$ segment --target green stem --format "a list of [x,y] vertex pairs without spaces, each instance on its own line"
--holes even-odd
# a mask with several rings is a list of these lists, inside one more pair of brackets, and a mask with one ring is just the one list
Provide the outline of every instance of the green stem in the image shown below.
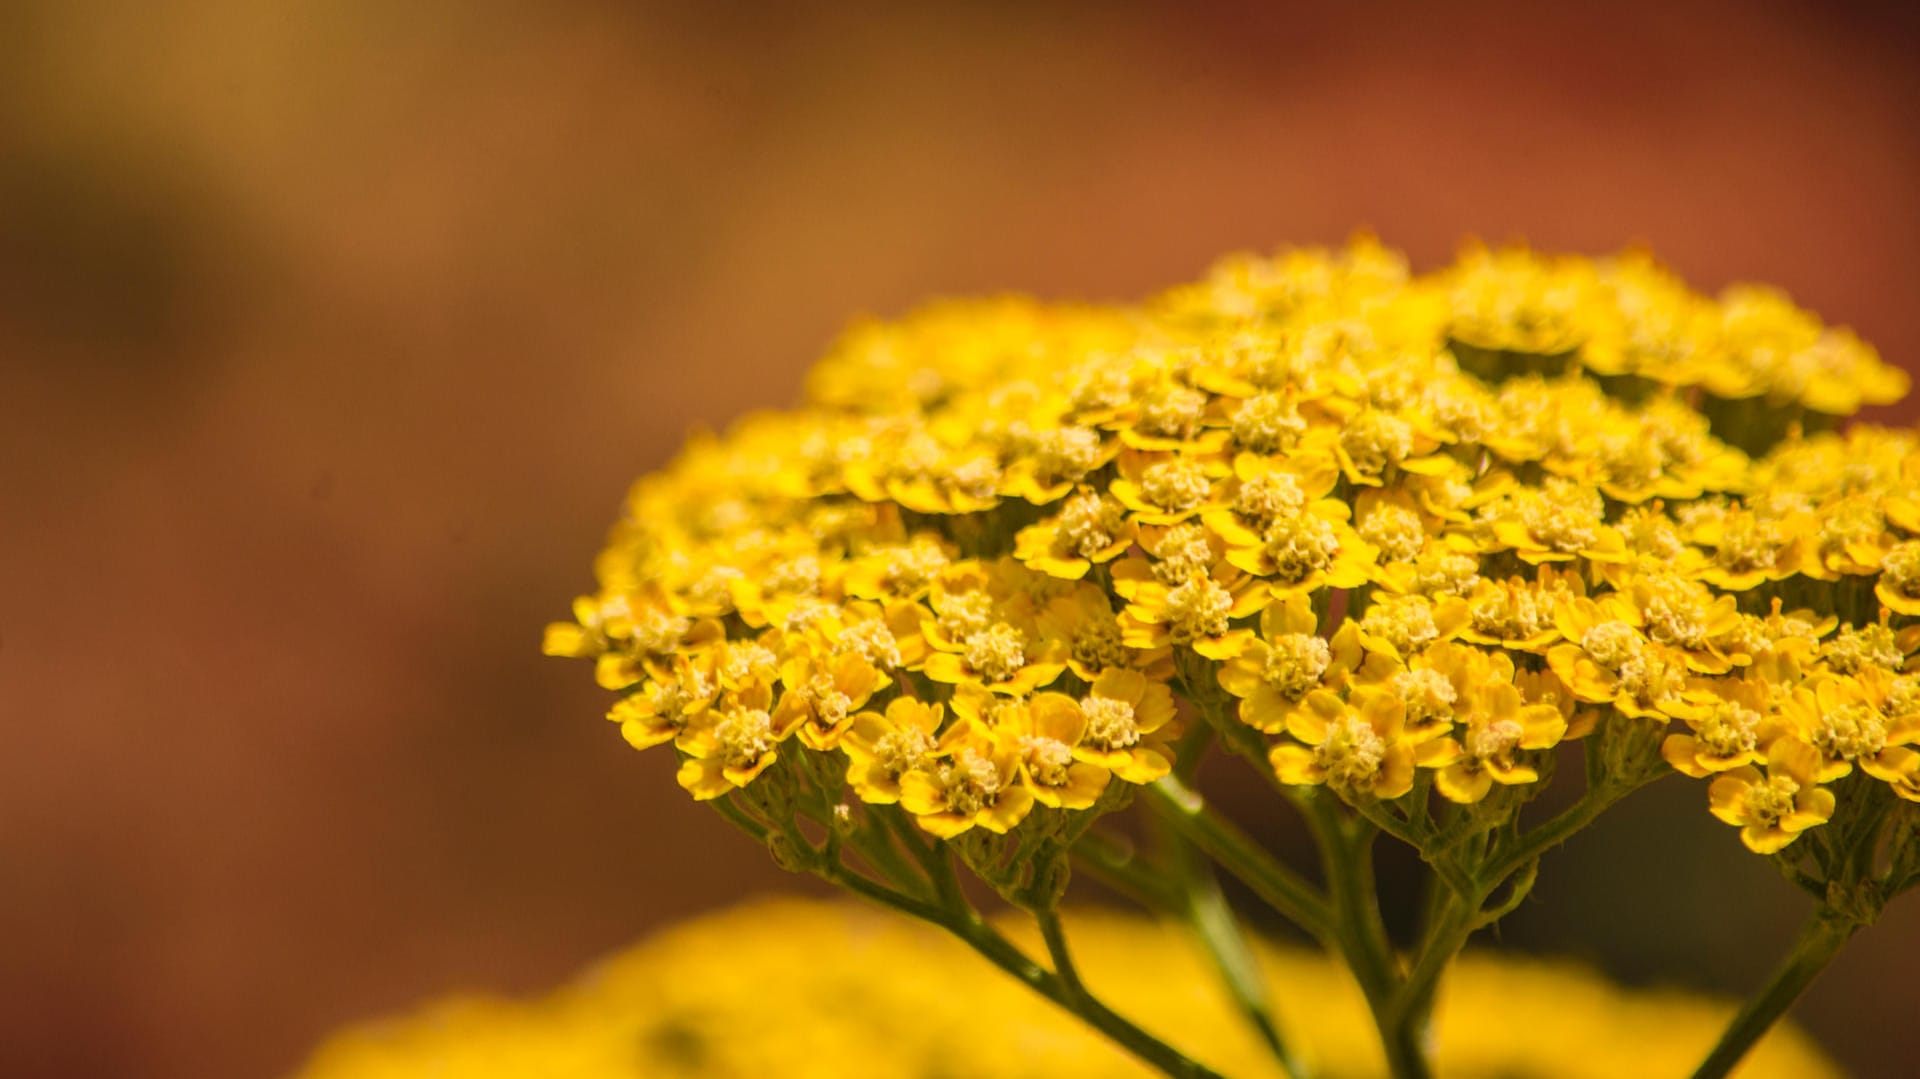
[[921,866],[937,897],[948,906],[961,906],[964,902],[948,849],[937,842],[931,841],[918,832],[914,824],[895,806],[875,807],[876,814],[894,838]]
[[1509,848],[1498,853],[1498,857],[1483,869],[1478,877],[1490,887],[1494,886],[1587,826],[1602,813],[1637,788],[1629,786],[1603,785],[1588,790],[1575,804],[1523,835]]
[[1480,909],[1473,919],[1472,928],[1477,929],[1492,925],[1518,908],[1530,894],[1538,875],[1538,860],[1526,862],[1506,883],[1508,890],[1506,897],[1492,907],[1486,906],[1484,897],[1480,901]]
[[1749,999],[1730,1023],[1715,1048],[1694,1073],[1694,1079],[1719,1079],[1728,1075],[1764,1033],[1771,1028],[1830,961],[1858,927],[1856,922],[1837,916],[1823,907],[1813,913],[1799,935],[1793,949],[1756,995]]
[[928,873],[917,871],[903,856],[889,829],[876,829],[865,827],[855,830],[851,846],[884,878],[890,881],[897,887],[919,893],[923,898],[934,897],[935,889]]
[[1054,968],[1054,972],[1063,982],[1070,993],[1083,1000],[1092,999],[1073,962],[1064,931],[1056,911],[1048,907],[1033,911]]
[[1131,850],[1101,832],[1090,832],[1076,842],[1071,851],[1077,865],[1154,913],[1178,912],[1181,906],[1181,899],[1169,885],[1164,875],[1145,863]]
[[709,803],[722,817],[747,834],[757,842],[765,843],[767,834],[767,828],[754,818],[741,806],[736,802],[734,792],[729,792],[725,795],[713,800]]
[[1416,832],[1413,824],[1397,816],[1384,803],[1370,802],[1355,806],[1356,811],[1375,827],[1413,848],[1434,873],[1453,891],[1462,891],[1468,889],[1468,883],[1454,864],[1446,856],[1446,851],[1425,840]]
[[1149,806],[1180,835],[1249,887],[1263,902],[1328,946],[1335,942],[1332,918],[1325,901],[1306,880],[1282,865],[1229,822],[1210,812],[1201,796],[1169,776],[1144,788]]
[[1319,846],[1333,904],[1335,935],[1333,942],[1352,971],[1373,1016],[1391,1075],[1398,1079],[1426,1079],[1430,1073],[1424,1048],[1404,1024],[1396,1022],[1394,1001],[1401,979],[1378,909],[1371,857],[1373,839],[1379,834],[1377,828],[1363,819],[1348,821],[1327,791],[1315,789],[1294,792],[1293,797],[1302,807]]
[[1294,1079],[1307,1079],[1310,1073],[1303,1061],[1288,1048],[1273,1015],[1264,978],[1257,959],[1209,866],[1197,863],[1192,846],[1176,836],[1169,837],[1178,846],[1175,860],[1185,892],[1184,910],[1187,923],[1208,954],[1216,970],[1246,1021],[1253,1027],[1284,1072]]
[[1425,935],[1419,952],[1410,971],[1391,1002],[1390,1021],[1398,1033],[1395,1037],[1411,1044],[1422,1045],[1428,1040],[1433,1000],[1437,992],[1439,980],[1477,926],[1476,905],[1472,898],[1450,894],[1443,903],[1437,916]]
[[1174,1079],[1222,1079],[1217,1074],[1110,1009],[1084,987],[1066,951],[1064,934],[1051,910],[1037,915],[1057,969],[1051,972],[1037,965],[978,916],[955,889],[939,906],[874,881],[837,862],[816,864],[812,869],[817,875],[866,899],[947,930],[997,966],[1084,1021],[1145,1062]]
[[1223,1079],[1218,1073],[1199,1063],[1120,1016],[1083,989],[1076,993],[1062,977],[1039,966],[976,916],[970,915],[940,924],[983,956],[1034,990],[1078,1016],[1142,1060],[1175,1079]]
[[876,882],[836,864],[822,867],[818,872],[821,877],[860,896],[916,918],[944,926],[948,918],[947,910]]
[[1362,803],[1353,807],[1357,813],[1380,831],[1388,834],[1417,850],[1421,847],[1421,842],[1408,822],[1397,815],[1384,803],[1374,801]]
[[1216,973],[1244,1019],[1259,1036],[1285,1074],[1295,1079],[1307,1079],[1309,1073],[1304,1063],[1290,1051],[1273,1015],[1264,974],[1235,913],[1227,902],[1211,863],[1160,814],[1151,814],[1147,821],[1152,839],[1165,856],[1175,900],[1171,908],[1179,914],[1210,959]]

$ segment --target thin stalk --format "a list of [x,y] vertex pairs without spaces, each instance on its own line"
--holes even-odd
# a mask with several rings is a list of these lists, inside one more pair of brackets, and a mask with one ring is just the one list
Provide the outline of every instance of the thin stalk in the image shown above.
[[1086,988],[1072,959],[1065,933],[1056,911],[1047,907],[1033,912],[1055,971],[1070,993],[1082,999],[1091,999],[1091,995]]
[[1375,827],[1401,841],[1419,853],[1433,873],[1439,877],[1453,890],[1460,891],[1469,886],[1457,867],[1445,857],[1445,851],[1429,850],[1432,845],[1416,833],[1412,823],[1400,818],[1382,803],[1372,802],[1358,805],[1355,810]]
[[753,817],[735,801],[733,791],[726,795],[713,800],[709,803],[722,817],[747,834],[757,842],[765,843],[767,835],[767,828]]
[[1315,791],[1303,796],[1308,819],[1320,845],[1334,909],[1338,948],[1352,970],[1373,1015],[1391,1075],[1398,1079],[1428,1079],[1430,1068],[1423,1043],[1409,1024],[1403,1022],[1394,1005],[1401,980],[1379,913],[1371,862],[1371,846],[1378,829],[1363,820],[1351,827],[1324,793]]
[[[1174,1079],[1218,1079],[1222,1077],[1113,1011],[1085,989],[1068,961],[1058,973],[1039,966],[980,918],[970,907],[936,906],[873,881],[836,863],[819,866],[815,871],[825,879],[871,901],[945,929],[1018,980],[1086,1022],[1137,1057]],[[1064,937],[1060,937],[1056,963],[1064,953]],[[1049,933],[1046,919],[1042,920],[1043,936]]]
[[1597,817],[1636,788],[1607,785],[1590,789],[1573,805],[1521,836],[1517,842],[1503,852],[1478,875],[1490,888],[1587,826]]
[[1243,933],[1241,927],[1208,867],[1188,864],[1183,867],[1181,876],[1187,885],[1186,917],[1189,927],[1206,950],[1219,975],[1246,1021],[1253,1027],[1284,1072],[1295,1079],[1308,1079],[1309,1072],[1303,1061],[1290,1050],[1273,1015],[1265,980],[1257,959]]
[[1432,1005],[1440,979],[1476,927],[1476,904],[1473,898],[1453,894],[1445,900],[1437,917],[1427,932],[1411,969],[1395,995],[1390,1007],[1391,1023],[1403,1033],[1398,1037],[1422,1045],[1427,1041]]
[[1149,815],[1147,822],[1156,847],[1163,851],[1176,898],[1173,909],[1179,914],[1212,963],[1214,970],[1244,1019],[1259,1036],[1283,1072],[1294,1079],[1307,1079],[1309,1072],[1305,1065],[1289,1048],[1274,1017],[1264,974],[1236,915],[1224,896],[1211,863],[1161,815]]
[[851,847],[883,878],[890,881],[897,887],[919,893],[924,897],[935,897],[936,889],[928,874],[916,869],[901,852],[889,830],[862,828],[856,832]]
[[948,849],[944,845],[929,840],[895,807],[878,807],[877,814],[885,826],[897,841],[921,866],[939,899],[948,906],[962,905],[964,901]]
[[918,919],[945,926],[950,919],[951,912],[946,908],[929,903],[874,881],[835,862],[822,866],[817,871],[818,875],[836,885],[847,889],[862,897]]
[[1224,1079],[1218,1073],[1192,1059],[1116,1013],[1090,994],[1072,990],[1063,978],[1035,963],[976,916],[970,916],[941,924],[983,956],[1034,990],[1075,1014],[1144,1061],[1174,1079]]
[[1182,902],[1162,874],[1140,860],[1134,853],[1104,834],[1090,832],[1077,841],[1071,850],[1076,865],[1154,913],[1178,912]]
[[1858,928],[1858,924],[1820,907],[1813,913],[1797,938],[1794,947],[1757,994],[1748,1000],[1730,1023],[1712,1052],[1694,1073],[1694,1079],[1721,1079],[1729,1074],[1751,1048],[1791,1006]]
[[1245,884],[1278,913],[1329,946],[1335,941],[1332,918],[1326,902],[1306,880],[1281,864],[1238,829],[1209,810],[1201,797],[1170,776],[1144,788],[1149,806],[1180,835]]

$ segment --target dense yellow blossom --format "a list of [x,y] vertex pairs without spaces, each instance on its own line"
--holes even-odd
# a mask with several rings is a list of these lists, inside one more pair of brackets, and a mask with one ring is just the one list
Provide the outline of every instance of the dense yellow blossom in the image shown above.
[[1244,726],[1282,782],[1325,785],[1355,804],[1437,795],[1462,804],[1539,781],[1555,745],[1616,719],[1650,728],[1674,770],[1712,784],[1711,808],[1758,850],[1773,851],[1831,816],[1834,783],[1851,774],[1920,801],[1920,700],[1910,681],[1920,631],[1920,442],[1911,431],[1837,424],[1862,406],[1900,398],[1909,380],[1859,340],[1761,287],[1700,296],[1642,252],[1595,260],[1473,247],[1438,273],[1413,275],[1399,255],[1364,237],[1344,248],[1227,258],[1201,280],[1133,305],[1052,305],[1021,299],[938,303],[898,321],[856,325],[812,371],[803,408],[748,417],[635,485],[596,568],[600,587],[546,634],[548,652],[593,660],[626,741],[679,754],[681,783],[699,799],[804,782],[839,807],[900,804],[937,837],[1112,808],[1107,793],[1164,776],[1185,723],[1174,700]]
[[[915,1079],[962,1075],[975,1079],[1105,1079],[1152,1074],[1150,1070],[933,929],[865,909],[789,900],[763,901],[670,929],[546,997],[524,1001],[472,996],[447,1000],[408,1016],[339,1033],[315,1052],[298,1079],[810,1079]],[[1683,1075],[1712,1042],[1731,1007],[1674,991],[1628,993],[1577,967],[1469,954],[1458,963],[1438,1002],[1436,1070],[1458,1079],[1613,1079],[1619,1075]],[[1138,919],[1090,913],[1069,919],[1090,985],[1224,1075],[1279,1076],[1272,1060],[1205,972],[1204,961],[1178,929]],[[1335,962],[1290,948],[1260,946],[1259,962],[1276,984],[1292,988],[1276,1001],[1282,1020],[1303,1035],[1300,1054],[1320,1074],[1360,1078],[1386,1075],[1360,993]],[[1840,1074],[1798,1031],[1783,1025],[1760,1043],[1739,1072],[1746,1079],[1819,1079]]]

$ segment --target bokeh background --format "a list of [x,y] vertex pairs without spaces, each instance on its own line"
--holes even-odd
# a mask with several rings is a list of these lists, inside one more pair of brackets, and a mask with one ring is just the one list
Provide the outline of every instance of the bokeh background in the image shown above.
[[[1432,267],[1469,234],[1593,252],[1644,241],[1700,286],[1770,280],[1912,369],[1920,360],[1920,23],[1904,4],[1658,2],[1599,10],[1527,3],[1343,5],[1336,13],[1259,5],[780,5],[231,0],[0,3],[0,1075],[224,1078],[283,1075],[326,1030],[455,987],[536,990],[654,926],[757,890],[800,887],[673,787],[670,757],[625,750],[585,669],[537,655],[540,625],[564,614],[629,478],[663,461],[689,429],[795,399],[804,366],[854,313],[896,313],[928,295],[1015,289],[1056,297],[1127,298],[1194,275],[1223,250],[1339,240],[1364,225]],[[1803,904],[1679,786],[1647,792],[1551,859],[1534,899],[1503,928],[1508,946],[1586,957],[1624,980],[1739,991],[1755,981],[1790,934]],[[1840,1059],[1869,1077],[1911,1074],[1920,901],[1910,897],[1818,983],[1799,1013]],[[1283,848],[1293,827],[1250,815]]]

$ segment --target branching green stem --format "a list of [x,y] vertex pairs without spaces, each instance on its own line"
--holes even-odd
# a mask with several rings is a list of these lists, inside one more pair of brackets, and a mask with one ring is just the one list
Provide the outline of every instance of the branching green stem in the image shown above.
[[[828,853],[840,849],[831,836],[824,846],[814,847],[793,827],[774,828],[730,795],[711,802],[720,814],[759,842],[786,841],[789,867],[812,873],[867,900],[944,929],[1027,986],[1077,1016],[1118,1045],[1173,1079],[1222,1079],[1216,1073],[1112,1010],[1087,989],[1071,961],[1063,929],[1051,904],[1034,911],[1055,968],[1051,971],[1031,960],[980,916],[959,888],[945,846],[927,843],[884,810],[877,814],[891,833],[881,835],[887,855],[875,844],[857,844],[866,862],[883,881],[862,874]],[[920,864],[918,873],[893,848],[895,840]]]
[[1588,825],[1602,813],[1637,788],[1629,786],[1603,785],[1588,790],[1575,804],[1526,833],[1482,871],[1480,878],[1490,886],[1495,885],[1560,844]]
[[1223,1079],[1217,1073],[1156,1038],[1118,1014],[1083,989],[1076,991],[1062,977],[1039,966],[974,914],[938,923],[983,956],[1034,990],[1077,1015],[1118,1044],[1167,1075],[1179,1079]]
[[1335,944],[1355,976],[1375,1021],[1390,1071],[1396,1079],[1428,1079],[1427,1047],[1410,1024],[1400,1022],[1394,1002],[1403,981],[1378,909],[1372,863],[1372,844],[1379,830],[1364,818],[1347,821],[1325,791],[1311,790],[1297,795],[1319,845],[1334,908]]

